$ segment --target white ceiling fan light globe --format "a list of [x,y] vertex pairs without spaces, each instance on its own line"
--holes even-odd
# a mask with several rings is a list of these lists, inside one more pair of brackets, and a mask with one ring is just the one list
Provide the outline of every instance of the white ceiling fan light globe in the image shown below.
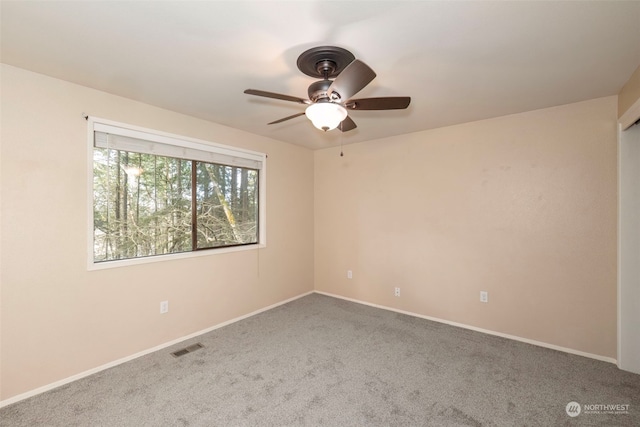
[[328,131],[336,128],[347,116],[347,110],[340,104],[329,102],[318,102],[307,107],[305,114],[312,122],[315,127],[324,131]]

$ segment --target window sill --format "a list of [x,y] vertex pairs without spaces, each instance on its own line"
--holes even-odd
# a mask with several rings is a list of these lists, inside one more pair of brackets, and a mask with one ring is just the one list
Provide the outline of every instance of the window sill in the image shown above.
[[146,257],[121,260],[106,261],[94,263],[91,254],[88,263],[87,270],[92,271],[124,267],[159,262],[163,262],[207,256],[236,252],[258,250],[265,248],[267,244],[253,244],[249,245],[226,247],[179,253],[151,256]]

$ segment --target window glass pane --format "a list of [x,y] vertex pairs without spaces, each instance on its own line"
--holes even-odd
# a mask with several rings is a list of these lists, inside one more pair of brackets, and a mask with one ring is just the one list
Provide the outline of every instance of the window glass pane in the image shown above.
[[253,169],[213,164],[201,162],[196,162],[196,174],[197,244],[198,249],[205,248],[253,243],[258,243],[258,171]]
[[191,233],[191,172],[192,162],[187,160],[102,148],[94,148],[94,262],[133,258],[188,251],[192,250]]
[[258,244],[265,235],[260,216],[259,204],[264,202],[265,193],[259,191],[259,186],[264,184],[265,154],[223,145],[140,128],[95,118],[88,118],[92,131],[90,140],[93,150],[93,222],[91,249],[94,258],[90,262],[110,266],[106,261],[123,260],[225,247]]

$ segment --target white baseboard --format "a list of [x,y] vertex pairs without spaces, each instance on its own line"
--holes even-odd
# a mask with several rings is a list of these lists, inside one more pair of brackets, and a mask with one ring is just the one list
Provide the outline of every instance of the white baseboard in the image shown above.
[[313,293],[313,290],[271,305],[247,314],[221,323],[205,329],[176,339],[108,363],[40,387],[4,400],[0,401],[0,408],[56,388],[99,372],[124,363],[184,341],[201,335],[242,320],[285,304]]
[[613,358],[603,356],[584,352],[543,342],[533,340],[516,336],[493,331],[455,322],[415,313],[354,299],[335,294],[315,290],[315,293],[344,300],[369,306],[429,320],[483,333],[526,343],[567,353],[577,355],[610,363],[617,364],[617,360]]
[[20,401],[56,388],[99,372],[160,350],[198,336],[269,310],[314,293],[399,313],[475,331],[505,338],[572,354],[616,364],[616,359],[593,354],[520,337],[501,333],[472,326],[406,311],[350,298],[335,294],[319,291],[310,291],[241,316],[159,345],[74,375],[1,401],[0,408]]

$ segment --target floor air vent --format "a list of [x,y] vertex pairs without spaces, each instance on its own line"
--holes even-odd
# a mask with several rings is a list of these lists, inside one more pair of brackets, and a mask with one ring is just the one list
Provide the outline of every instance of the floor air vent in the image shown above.
[[197,343],[171,353],[171,355],[175,357],[179,357],[197,350],[204,347],[201,343]]

